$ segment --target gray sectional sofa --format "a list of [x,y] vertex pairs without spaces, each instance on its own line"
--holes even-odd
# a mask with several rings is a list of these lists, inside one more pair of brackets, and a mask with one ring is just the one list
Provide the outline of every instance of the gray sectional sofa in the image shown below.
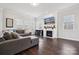
[[[38,45],[39,41],[39,38],[32,36],[28,36],[24,37],[20,37],[16,39],[4,40],[0,42],[0,55],[12,55],[20,52],[31,47],[35,45]],[[0,39],[2,39],[1,37]]]

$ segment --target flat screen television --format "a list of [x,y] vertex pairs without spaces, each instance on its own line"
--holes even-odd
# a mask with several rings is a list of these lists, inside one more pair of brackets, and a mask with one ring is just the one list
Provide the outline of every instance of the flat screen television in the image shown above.
[[48,17],[44,19],[44,24],[54,24],[55,22],[55,17]]

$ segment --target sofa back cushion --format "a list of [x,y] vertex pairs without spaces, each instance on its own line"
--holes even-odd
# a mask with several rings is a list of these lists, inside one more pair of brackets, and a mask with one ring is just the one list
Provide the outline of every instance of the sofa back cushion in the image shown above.
[[16,33],[20,34],[24,34],[25,32],[25,30],[16,30]]
[[12,39],[16,39],[20,37],[19,36],[17,33],[13,32],[11,32]]
[[13,32],[6,32],[3,34],[3,38],[6,40],[15,39],[19,38],[19,35],[17,33]]

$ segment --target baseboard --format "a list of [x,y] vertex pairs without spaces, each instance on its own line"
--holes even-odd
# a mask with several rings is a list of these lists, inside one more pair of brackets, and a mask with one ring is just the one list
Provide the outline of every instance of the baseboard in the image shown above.
[[62,39],[69,40],[75,41],[79,41],[79,39],[78,39],[66,38],[60,37],[62,38],[59,37],[58,39]]

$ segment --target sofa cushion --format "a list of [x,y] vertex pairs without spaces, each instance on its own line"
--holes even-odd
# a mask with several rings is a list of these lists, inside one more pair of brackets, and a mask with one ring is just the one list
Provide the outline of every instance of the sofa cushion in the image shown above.
[[16,33],[20,34],[24,34],[25,32],[25,30],[16,30]]
[[6,40],[12,39],[12,35],[8,32],[6,32],[3,34],[3,38]]
[[12,38],[12,39],[16,39],[19,38],[18,34],[14,32],[11,32]]

